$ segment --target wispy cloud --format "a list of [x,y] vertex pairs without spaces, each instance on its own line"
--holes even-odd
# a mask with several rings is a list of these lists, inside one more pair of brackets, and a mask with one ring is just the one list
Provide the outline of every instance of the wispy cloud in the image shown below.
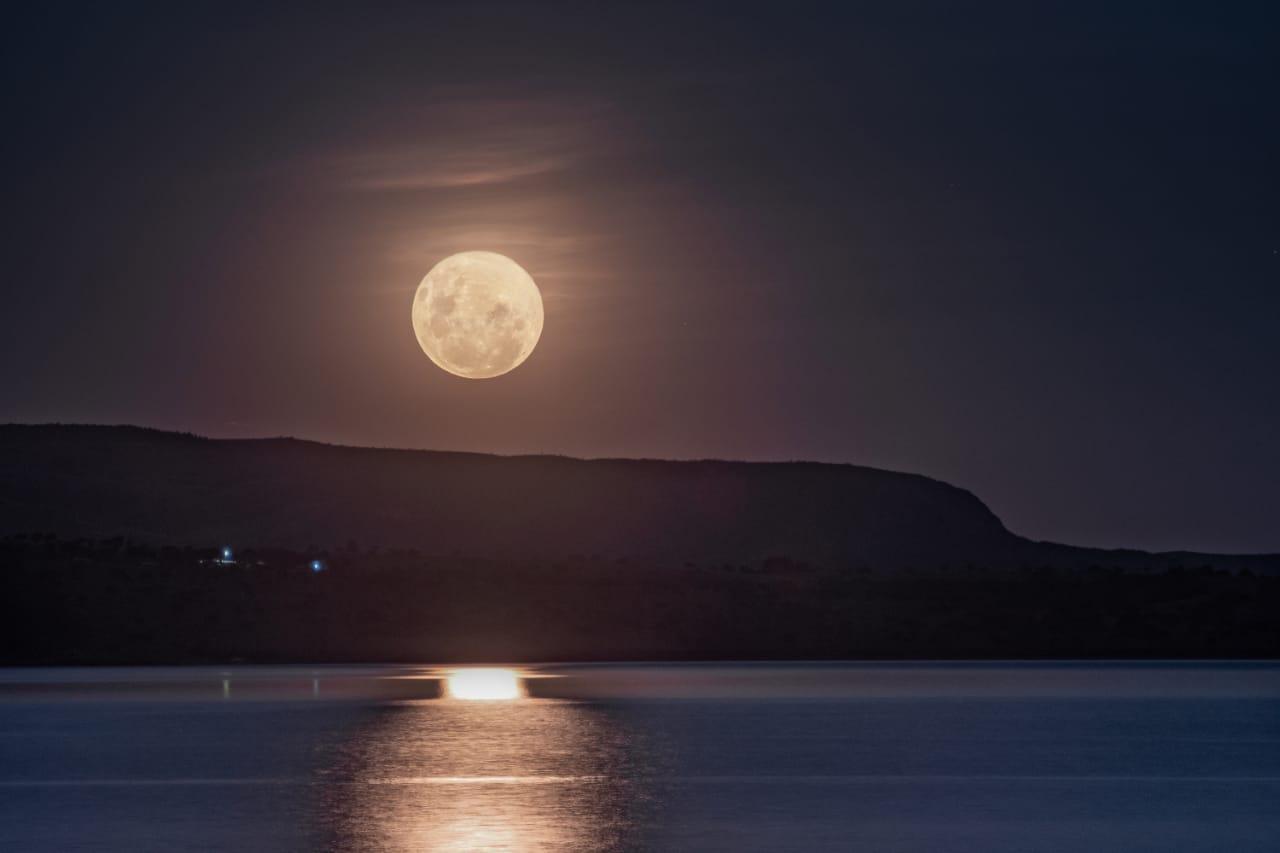
[[532,99],[509,100],[480,98],[448,100],[423,107],[409,124],[400,126],[394,139],[383,143],[363,142],[360,147],[328,155],[323,166],[333,171],[342,187],[365,191],[413,191],[498,186],[566,170],[598,148],[610,125],[600,104]]
[[343,191],[362,194],[360,227],[349,232],[358,257],[381,256],[386,270],[364,287],[389,299],[402,300],[439,258],[471,248],[498,251],[515,259],[536,277],[548,305],[584,304],[599,296],[617,273],[617,198],[637,148],[625,114],[609,101],[560,95],[497,97],[481,92],[454,91],[396,115],[381,114],[353,125],[348,142],[322,150],[311,162],[312,177]]
[[350,189],[380,191],[407,191],[467,187],[503,184],[538,175],[561,170],[568,162],[565,158],[547,157],[533,157],[526,154],[514,156],[509,152],[472,152],[464,154],[432,154],[420,151],[404,153],[388,152],[376,154],[357,155],[344,165],[347,176],[343,184]]

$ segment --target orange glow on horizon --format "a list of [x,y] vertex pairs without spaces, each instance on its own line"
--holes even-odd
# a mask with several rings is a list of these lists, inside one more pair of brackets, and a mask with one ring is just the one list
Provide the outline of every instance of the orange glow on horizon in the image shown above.
[[470,668],[451,671],[445,678],[446,695],[455,699],[479,701],[514,700],[522,697],[523,691],[520,678],[514,670],[500,668]]

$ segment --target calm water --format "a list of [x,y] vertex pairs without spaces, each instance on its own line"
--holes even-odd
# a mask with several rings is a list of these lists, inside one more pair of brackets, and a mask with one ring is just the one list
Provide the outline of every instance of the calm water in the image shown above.
[[591,666],[521,669],[528,696],[514,701],[470,702],[440,696],[439,671],[414,667],[64,670],[0,670],[0,851],[420,851],[429,850],[948,851],[1274,851],[1280,849],[1280,664],[1216,664]]

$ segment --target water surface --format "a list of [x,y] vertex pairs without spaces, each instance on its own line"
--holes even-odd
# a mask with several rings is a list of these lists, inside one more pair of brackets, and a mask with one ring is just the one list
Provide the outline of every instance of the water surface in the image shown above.
[[1274,851],[1280,843],[1280,667],[1267,663],[1088,664],[982,664],[579,666],[524,668],[526,696],[514,701],[468,702],[441,696],[440,671],[429,667],[277,667],[0,670],[0,851],[424,851],[662,850],[727,851]]

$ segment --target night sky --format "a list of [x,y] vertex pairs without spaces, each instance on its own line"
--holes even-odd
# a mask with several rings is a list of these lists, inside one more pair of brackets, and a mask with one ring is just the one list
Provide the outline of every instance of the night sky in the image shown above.
[[[511,453],[841,461],[918,472],[974,490],[1016,533],[1078,544],[1280,552],[1280,5],[1219,3],[885,4],[683,7],[517,4],[254,11],[128,7],[5,15],[5,322],[0,344],[0,421],[132,423],[226,437],[286,435],[343,443]],[[526,364],[498,379],[468,382],[436,369],[420,350],[408,320],[414,288],[436,260],[465,248],[502,251],[526,267],[543,290],[547,326]]]

